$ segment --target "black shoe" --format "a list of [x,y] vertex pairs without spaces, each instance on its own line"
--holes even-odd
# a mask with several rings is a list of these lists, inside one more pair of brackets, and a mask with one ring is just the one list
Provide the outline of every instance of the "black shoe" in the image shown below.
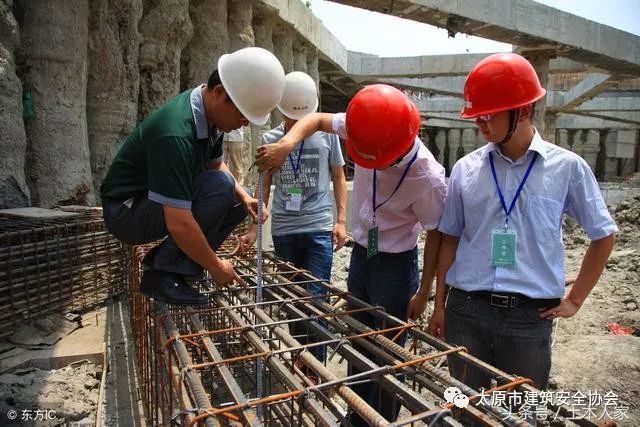
[[196,305],[205,304],[209,302],[208,298],[192,289],[180,275],[155,269],[149,269],[144,272],[140,285],[140,292],[146,296],[169,304],[184,305]]

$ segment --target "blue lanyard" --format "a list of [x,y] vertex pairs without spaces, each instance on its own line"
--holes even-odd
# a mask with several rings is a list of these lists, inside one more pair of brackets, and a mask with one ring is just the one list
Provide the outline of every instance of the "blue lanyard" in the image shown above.
[[294,162],[290,152],[288,156],[293,172],[294,172],[294,178],[297,179],[299,170],[301,165],[301,157],[304,144],[304,140],[302,140],[298,151],[298,155],[296,164],[294,166]]
[[503,209],[506,215],[505,226],[505,231],[507,230],[508,224],[508,219],[511,212],[514,207],[517,200],[531,171],[534,164],[538,157],[538,153],[536,151],[517,190],[509,208],[507,208],[504,196],[499,185],[495,169],[493,158],[493,152],[489,152],[490,160],[490,164],[493,176],[498,192]]
[[387,199],[380,203],[381,204],[376,205],[376,196],[377,178],[376,169],[374,169],[373,174],[373,195],[372,199],[373,213],[373,219],[374,225],[376,222],[376,210],[386,203],[397,191],[401,185],[405,178],[411,166],[417,158],[418,150],[416,152],[407,165],[397,185],[391,195]]

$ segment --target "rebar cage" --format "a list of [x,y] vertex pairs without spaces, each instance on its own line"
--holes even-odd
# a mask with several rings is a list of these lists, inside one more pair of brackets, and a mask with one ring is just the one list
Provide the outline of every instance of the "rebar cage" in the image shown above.
[[7,336],[26,320],[54,311],[68,311],[79,312],[98,305],[111,295],[123,292],[130,281],[127,276],[130,272],[129,257],[125,248],[118,240],[106,231],[100,211],[86,211],[59,218],[26,218],[0,215],[0,336]]
[[[145,298],[137,291],[145,247],[137,247],[133,252],[131,312],[140,376],[142,398],[150,425],[263,425],[286,426],[349,425],[349,413],[356,413],[371,425],[512,425],[529,425],[526,418],[510,412],[510,408],[480,399],[498,391],[538,392],[527,379],[513,377],[469,355],[464,348],[454,347],[424,332],[417,325],[389,316],[382,308],[369,305],[291,265],[267,253],[264,260],[262,303],[256,303],[256,267],[255,252],[241,258],[230,256],[231,245],[218,252],[222,257],[233,258],[237,270],[249,286],[218,289],[206,279],[199,283],[201,292],[209,294],[209,305],[193,307],[168,306]],[[392,424],[352,390],[353,385],[373,383],[393,395],[401,409],[398,419]],[[456,357],[468,364],[491,373],[496,386],[481,393],[450,376],[445,365],[447,357]],[[556,414],[556,425],[596,426],[586,419],[570,421],[567,409],[548,401],[537,406],[536,411]],[[442,401],[446,388],[456,386],[471,402],[465,409]],[[364,312],[375,317],[377,329],[371,329],[356,319]],[[326,287],[327,297],[314,296],[305,289],[311,283]],[[327,346],[329,356],[324,362],[316,358],[314,348]],[[343,359],[360,372],[355,374],[337,359]],[[406,336],[406,345],[397,344],[401,336]]]

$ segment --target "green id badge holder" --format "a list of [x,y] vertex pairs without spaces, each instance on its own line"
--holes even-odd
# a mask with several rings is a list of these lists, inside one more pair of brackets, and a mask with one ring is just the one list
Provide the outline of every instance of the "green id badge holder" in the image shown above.
[[302,194],[302,189],[298,188],[288,188],[285,197],[285,210],[290,211],[301,211]]
[[515,265],[516,257],[516,246],[517,236],[514,231],[510,231],[494,230],[492,233],[492,243],[491,258],[493,266],[508,267]]
[[367,258],[370,258],[378,254],[378,227],[374,226],[368,230],[368,235],[367,254]]

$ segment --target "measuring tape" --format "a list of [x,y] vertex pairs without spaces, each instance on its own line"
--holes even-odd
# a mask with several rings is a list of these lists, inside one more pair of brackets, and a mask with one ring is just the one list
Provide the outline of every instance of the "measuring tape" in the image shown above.
[[[257,231],[257,262],[256,295],[256,303],[262,303],[263,271],[263,244],[262,235],[263,231],[262,216],[264,193],[263,183],[264,181],[264,173],[259,171],[258,178],[258,184]],[[264,369],[262,359],[258,357],[256,365],[256,395],[257,399],[263,398],[263,385]],[[263,405],[261,404],[257,406],[257,417],[261,422],[263,419]]]

